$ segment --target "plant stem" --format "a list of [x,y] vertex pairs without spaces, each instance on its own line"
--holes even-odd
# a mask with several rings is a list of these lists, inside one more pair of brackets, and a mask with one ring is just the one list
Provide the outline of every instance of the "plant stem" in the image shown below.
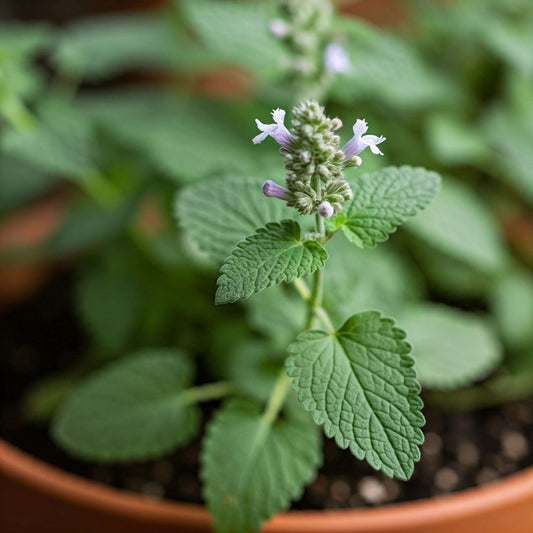
[[276,419],[283,405],[290,386],[290,379],[287,374],[285,368],[282,368],[278,378],[274,386],[263,415],[264,421],[269,424],[273,423]]
[[234,385],[228,382],[217,382],[190,388],[180,393],[179,397],[182,402],[187,403],[197,403],[221,398],[230,394],[235,390]]

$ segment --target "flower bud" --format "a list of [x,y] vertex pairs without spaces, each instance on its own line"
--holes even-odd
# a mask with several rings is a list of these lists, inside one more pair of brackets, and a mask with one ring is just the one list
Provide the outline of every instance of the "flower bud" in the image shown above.
[[330,218],[334,213],[334,209],[332,205],[328,201],[324,201],[318,206],[317,210],[318,214],[324,218]]
[[289,200],[290,194],[288,190],[278,185],[270,179],[264,182],[262,189],[265,196],[278,198],[284,200]]

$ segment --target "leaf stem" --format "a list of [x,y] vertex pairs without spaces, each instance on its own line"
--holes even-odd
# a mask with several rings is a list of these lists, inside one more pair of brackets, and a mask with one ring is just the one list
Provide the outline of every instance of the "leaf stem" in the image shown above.
[[290,379],[287,374],[285,368],[282,368],[278,378],[274,386],[263,415],[265,421],[269,424],[273,423],[276,419],[283,405],[290,386]]
[[233,384],[228,382],[217,382],[190,388],[182,392],[179,396],[181,401],[188,404],[208,401],[221,398],[234,392],[235,388]]

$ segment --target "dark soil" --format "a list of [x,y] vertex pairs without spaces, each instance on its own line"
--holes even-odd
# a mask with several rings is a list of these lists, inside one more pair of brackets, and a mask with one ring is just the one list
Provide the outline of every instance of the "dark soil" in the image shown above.
[[[138,492],[154,498],[166,498],[189,502],[201,502],[200,483],[198,477],[199,440],[181,450],[160,460],[116,466],[92,464],[72,459],[54,445],[44,427],[26,424],[20,410],[20,400],[28,385],[41,376],[70,367],[77,359],[85,340],[73,317],[68,275],[46,287],[31,300],[0,315],[0,436],[26,451],[66,470],[118,487]],[[533,399],[473,413],[447,415],[426,408],[427,425],[424,429],[426,440],[422,450],[422,460],[416,466],[413,478],[407,482],[391,480],[377,473],[346,451],[339,450],[330,439],[325,442],[325,461],[316,479],[307,489],[302,499],[294,504],[294,508],[309,509],[360,507],[425,498],[491,482],[533,464]]]

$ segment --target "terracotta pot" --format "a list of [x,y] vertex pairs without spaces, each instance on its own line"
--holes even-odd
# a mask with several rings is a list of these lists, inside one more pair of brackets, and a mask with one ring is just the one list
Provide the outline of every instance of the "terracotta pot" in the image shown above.
[[[48,465],[0,440],[0,520],[2,533],[101,533],[126,531],[130,533],[195,533],[211,531],[209,515],[203,506],[153,500],[86,480]],[[533,529],[533,467],[523,472],[486,486],[443,497],[370,509],[331,511],[295,511],[278,515],[265,526],[264,533],[531,533]]]
[[[45,242],[59,227],[65,216],[68,205],[66,193],[58,193],[39,202],[18,211],[1,222],[0,227],[0,253],[5,253],[12,249],[30,248],[34,249]],[[23,298],[31,293],[48,278],[52,270],[49,262],[42,260],[18,262],[0,267],[0,308]]]

